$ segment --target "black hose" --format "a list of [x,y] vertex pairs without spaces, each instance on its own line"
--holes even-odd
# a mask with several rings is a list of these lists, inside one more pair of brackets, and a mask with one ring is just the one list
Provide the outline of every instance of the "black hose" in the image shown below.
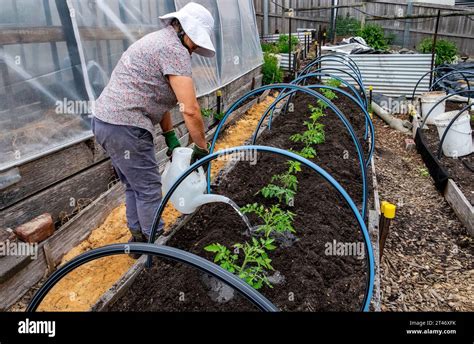
[[[452,70],[452,67],[448,67],[440,66],[429,71],[422,75],[421,77],[416,84],[412,93],[411,99],[413,100],[415,97],[416,90],[423,79],[431,73],[433,73],[439,70],[447,69]],[[461,73],[468,86],[469,90],[470,90],[469,82],[465,75]],[[463,71],[461,70],[466,69],[469,67],[465,67],[457,71]],[[470,100],[470,96],[468,94],[469,98]]]
[[35,293],[26,310],[28,312],[34,312],[49,291],[66,275],[73,270],[80,266],[96,259],[114,255],[131,253],[151,255],[166,258],[192,266],[220,280],[235,289],[259,309],[263,311],[272,312],[280,311],[270,301],[240,278],[209,261],[203,258],[188,252],[167,246],[144,243],[130,243],[128,244],[116,244],[103,247],[89,251],[75,258],[63,266],[50,276],[41,288]]

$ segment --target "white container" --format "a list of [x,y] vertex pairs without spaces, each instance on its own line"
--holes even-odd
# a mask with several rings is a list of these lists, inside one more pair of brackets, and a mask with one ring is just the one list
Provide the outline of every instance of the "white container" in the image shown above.
[[[170,200],[174,207],[183,214],[191,214],[200,206],[207,203],[220,202],[229,203],[230,200],[226,197],[218,195],[205,194],[207,184],[206,175],[202,167],[200,167],[197,172],[193,172],[183,181],[173,193]],[[172,162],[168,162],[162,175],[162,192],[165,196],[173,185],[184,172],[189,169],[192,153],[192,149],[183,147],[180,147],[173,150]]]
[[[444,141],[442,149],[445,156],[457,158],[470,154],[473,150],[472,133],[470,122],[470,116],[468,111],[466,110],[452,125],[449,130]],[[438,116],[435,122],[438,132],[440,141],[447,127],[452,120],[460,111],[456,110],[454,111],[447,112]]]
[[[421,94],[421,108],[422,120],[425,121],[425,118],[431,110],[442,98],[446,96],[446,93],[442,91],[436,91],[432,92],[428,92]],[[426,124],[430,125],[434,125],[436,120],[437,116],[445,112],[446,100],[435,107],[429,116]]]

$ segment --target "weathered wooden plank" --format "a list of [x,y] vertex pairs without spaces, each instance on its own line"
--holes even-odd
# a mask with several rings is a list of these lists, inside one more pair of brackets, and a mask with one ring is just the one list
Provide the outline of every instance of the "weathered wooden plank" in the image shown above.
[[[0,45],[23,44],[36,43],[59,42],[65,41],[65,36],[62,27],[47,26],[47,27],[40,26],[38,27],[16,27],[3,28],[0,32]],[[155,31],[156,29],[147,28],[132,26],[128,25],[127,28],[127,33],[117,27],[79,27],[81,39],[85,41],[106,40],[120,40],[128,38],[131,35],[138,39],[151,32]]]
[[380,261],[378,239],[379,238],[378,231],[378,227],[380,216],[376,210],[369,210],[369,216],[368,229],[371,236],[373,252],[375,265],[374,270],[375,268],[374,284],[373,295],[371,305],[374,311],[381,311],[381,306],[380,269]]
[[444,195],[447,201],[451,206],[454,211],[460,220],[468,230],[471,236],[474,237],[474,208],[453,180],[449,179],[445,190]]
[[46,244],[49,248],[51,264],[57,265],[61,260],[64,255],[88,237],[91,231],[99,226],[105,219],[111,211],[123,202],[124,198],[124,187],[120,184],[116,184],[109,190],[92,203],[60,229],[50,238],[38,246],[38,254],[37,259],[33,260],[22,270],[18,272],[11,278],[0,284],[0,310],[5,310],[14,303],[47,274],[48,270],[48,263],[43,248]]
[[373,299],[371,305],[374,311],[381,311],[381,289],[380,285],[381,281],[380,274],[380,263],[379,240],[379,223],[381,214],[380,209],[380,200],[378,184],[376,175],[375,160],[373,156],[371,160],[372,179],[372,183],[374,202],[374,210],[369,210],[368,226],[369,234],[371,238],[373,252],[375,264],[375,275],[374,284]]
[[5,208],[35,193],[92,165],[94,161],[93,153],[86,143],[83,142],[60,151],[55,154],[49,155],[44,158],[30,162],[19,167],[21,178],[19,182],[1,191],[2,196],[0,199],[0,210]]
[[20,271],[31,262],[31,256],[10,255],[10,256],[1,257],[0,264],[0,283],[6,281],[15,275],[19,271]]
[[[113,173],[112,167],[110,161],[105,161],[96,165],[84,172],[76,175],[68,179],[61,183],[57,184],[30,197],[25,200],[5,209],[1,211],[0,227],[9,228],[13,228],[43,213],[49,212],[55,220],[59,219],[61,213],[71,214],[78,204],[78,201],[88,199],[92,200],[106,190]],[[49,167],[48,171],[54,171],[54,168]]]

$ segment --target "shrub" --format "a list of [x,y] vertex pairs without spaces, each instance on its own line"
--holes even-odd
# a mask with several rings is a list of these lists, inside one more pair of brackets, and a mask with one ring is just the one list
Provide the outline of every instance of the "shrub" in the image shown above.
[[283,80],[283,73],[278,66],[278,59],[274,56],[268,53],[264,53],[264,63],[262,68],[263,78],[263,84],[267,85],[275,83],[281,83]]
[[384,29],[380,26],[376,24],[368,24],[363,28],[359,30],[358,35],[364,39],[369,46],[377,50],[387,50],[389,43],[389,38],[385,37]]
[[[279,37],[278,46],[278,51],[281,53],[289,53],[289,35],[282,35]],[[293,51],[298,44],[300,42],[296,36],[292,36],[291,43],[292,41],[292,49]]]
[[361,24],[360,21],[355,18],[351,17],[350,18],[348,13],[346,17],[338,16],[336,24],[336,35],[338,36],[342,36],[357,35],[361,28]]
[[[440,65],[444,63],[452,63],[455,59],[458,52],[455,43],[444,39],[441,39],[437,41],[435,52],[436,54],[436,66]],[[418,47],[418,51],[422,53],[432,53],[433,42],[431,38],[426,38],[421,41]]]
[[261,45],[263,53],[279,53],[278,47],[276,44],[272,43],[262,43]]

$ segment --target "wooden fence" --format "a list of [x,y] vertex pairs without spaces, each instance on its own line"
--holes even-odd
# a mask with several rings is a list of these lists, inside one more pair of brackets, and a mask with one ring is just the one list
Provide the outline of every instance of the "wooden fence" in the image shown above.
[[[366,23],[372,22],[369,16],[364,15],[361,11],[379,16],[404,16],[408,14],[415,15],[437,14],[438,8],[444,13],[455,11],[472,11],[472,8],[457,6],[448,6],[423,3],[414,3],[411,9],[406,0],[395,0],[391,1],[377,1],[367,2],[364,7],[352,8],[339,8],[336,15],[344,17],[348,15],[363,21],[365,16]],[[435,29],[436,18],[422,18],[424,19],[400,20],[378,20],[373,22],[382,26],[387,32],[395,35],[394,44],[413,49],[418,45],[421,40],[427,37],[431,37]],[[453,41],[457,46],[461,54],[474,55],[474,17],[457,16],[455,17],[442,17],[440,22],[439,37]],[[310,11],[301,11],[301,9],[311,9],[331,6],[331,0],[291,0],[292,7],[295,11],[292,21],[293,32],[298,28],[315,28],[324,27],[329,28],[331,10],[325,9]],[[283,8],[277,5],[289,6],[290,0],[254,0],[260,33],[263,33],[263,1],[269,1],[269,33],[274,33],[276,29],[281,33],[287,33],[289,26],[288,20],[283,13]],[[360,1],[348,0],[339,0],[338,5],[360,4]]]

